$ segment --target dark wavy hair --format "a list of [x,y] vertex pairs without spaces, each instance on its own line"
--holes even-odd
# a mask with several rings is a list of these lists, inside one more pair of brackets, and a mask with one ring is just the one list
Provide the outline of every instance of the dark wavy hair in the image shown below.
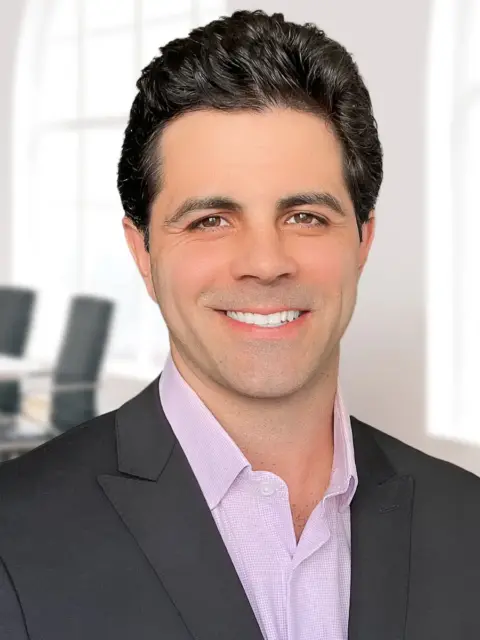
[[330,124],[342,147],[344,178],[354,206],[359,232],[362,239],[362,226],[375,206],[383,176],[382,151],[369,93],[351,56],[345,48],[311,23],[301,25],[286,21],[280,12],[269,16],[263,11],[248,11],[242,10],[190,31],[188,37],[173,40],[159,49],[160,55],[144,68],[137,83],[138,92],[134,100],[124,138],[118,169],[118,188],[125,213],[144,234],[145,246],[149,248],[148,230],[151,204],[162,186],[162,170],[158,152],[158,141],[165,126],[187,112],[210,109],[232,112],[241,110],[260,111],[276,107],[283,107],[316,114]]

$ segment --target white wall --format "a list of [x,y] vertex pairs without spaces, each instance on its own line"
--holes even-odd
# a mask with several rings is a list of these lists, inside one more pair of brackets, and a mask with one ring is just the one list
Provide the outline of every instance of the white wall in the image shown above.
[[11,222],[12,192],[11,158],[13,93],[16,50],[18,42],[18,37],[25,0],[0,0],[0,196],[1,200],[0,215],[0,282],[10,281],[11,273],[11,235],[12,231]]
[[[432,438],[425,431],[425,374],[426,364],[425,341],[425,138],[426,60],[431,0],[405,0],[401,3],[383,2],[376,0],[327,0],[320,2],[313,0],[246,0],[239,2],[230,0],[229,10],[262,8],[269,12],[284,12],[287,18],[300,22],[313,21],[353,53],[371,93],[385,154],[385,177],[377,211],[377,234],[370,259],[361,282],[357,307],[352,323],[344,339],[342,359],[342,381],[351,413],[421,449],[457,463],[480,474],[480,451],[474,447]],[[10,212],[11,198],[10,153],[11,105],[13,66],[21,13],[25,0],[0,0],[0,80],[2,89],[0,103],[0,192],[2,196],[2,208],[0,212],[0,281],[8,279],[10,272]],[[106,410],[115,406],[142,386],[142,382],[133,380],[121,388],[112,382],[101,404]]]

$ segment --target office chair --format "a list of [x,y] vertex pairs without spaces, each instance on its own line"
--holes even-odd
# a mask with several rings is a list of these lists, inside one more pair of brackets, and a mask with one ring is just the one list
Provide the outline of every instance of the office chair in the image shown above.
[[[11,356],[23,356],[31,325],[36,299],[36,293],[31,289],[13,286],[0,286],[0,354]],[[0,381],[0,414],[14,414],[20,411],[21,392],[20,383],[16,380],[10,381]]]
[[[51,401],[48,424],[38,424],[38,419],[30,415],[19,415],[0,421],[0,461],[14,457],[35,447],[63,432],[96,416],[96,396],[101,365],[103,361],[113,317],[114,303],[108,299],[85,295],[76,295],[71,302],[66,327],[55,368],[49,375],[52,383],[50,391]],[[26,423],[39,428],[30,435],[24,428],[20,429],[18,425]]]

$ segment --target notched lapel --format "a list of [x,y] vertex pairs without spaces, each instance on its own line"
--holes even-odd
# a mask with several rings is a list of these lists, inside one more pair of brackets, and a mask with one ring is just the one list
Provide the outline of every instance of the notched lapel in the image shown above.
[[356,438],[356,459],[359,476],[359,485],[351,506],[351,593],[348,640],[404,640],[408,598],[410,562],[411,524],[414,490],[414,482],[412,476],[397,476],[371,434]]
[[[127,413],[122,407],[119,413],[117,436],[119,440],[119,465],[124,474],[99,476],[98,480],[108,498],[155,571],[193,638],[197,640],[262,640],[262,634],[236,571],[196,479],[178,442],[172,437],[171,430],[160,406],[160,411],[139,407],[135,410],[129,405]],[[153,464],[151,452],[145,451],[148,468],[142,473],[142,441],[147,448],[154,442],[160,448],[156,460],[161,459],[161,464]],[[162,434],[152,440],[147,436],[153,425],[139,423],[139,415],[144,420],[155,420],[154,428]],[[143,403],[152,403],[152,390],[143,392]],[[135,442],[133,453],[135,460],[129,458],[128,441],[133,438]],[[124,475],[127,470],[135,468],[136,477]],[[138,403],[142,395],[133,400]]]

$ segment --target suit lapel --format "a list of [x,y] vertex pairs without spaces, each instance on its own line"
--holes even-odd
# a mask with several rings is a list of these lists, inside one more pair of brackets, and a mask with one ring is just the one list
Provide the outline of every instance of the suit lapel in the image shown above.
[[[228,553],[195,477],[161,407],[157,379],[140,394],[118,410],[116,429],[119,474],[99,476],[98,480],[110,501],[150,563],[195,640],[262,640],[262,634]],[[398,476],[375,439],[375,430],[351,417],[359,485],[351,505],[351,590],[348,640],[400,640],[404,638],[408,595],[413,479],[409,476]]]
[[413,500],[413,480],[411,476],[398,476],[375,439],[373,429],[352,417],[352,427],[354,439],[355,457],[359,480],[358,487],[351,506],[351,593],[348,640],[399,640],[404,639],[409,583],[411,523]]
[[262,635],[243,588],[203,495],[189,464],[164,415],[159,398],[157,379],[139,395],[122,407],[117,413],[117,440],[119,475],[103,475],[98,478],[100,485],[150,563],[190,632],[196,640],[224,640],[262,640]]

